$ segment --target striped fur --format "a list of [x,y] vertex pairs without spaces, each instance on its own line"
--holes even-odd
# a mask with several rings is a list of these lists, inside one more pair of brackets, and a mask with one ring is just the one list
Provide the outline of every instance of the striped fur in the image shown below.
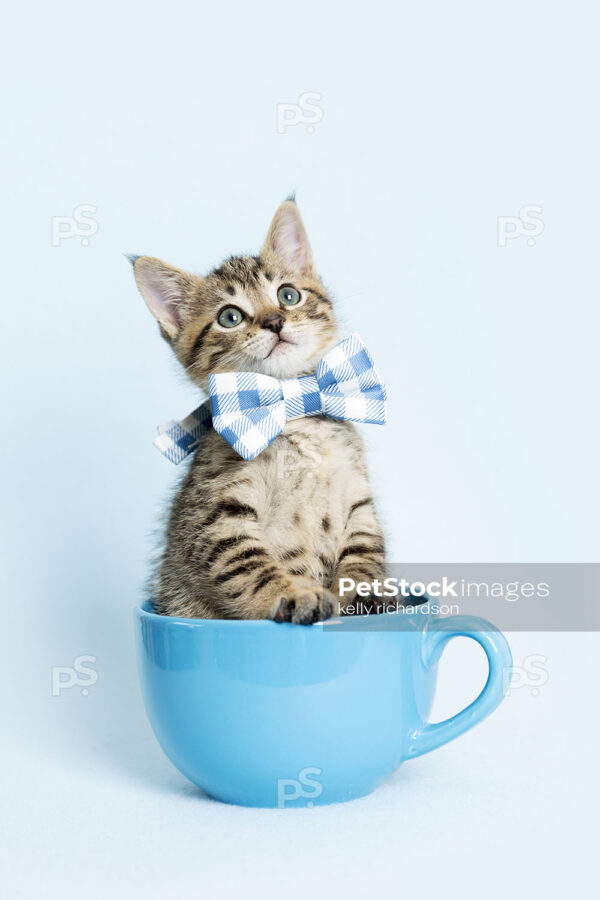
[[[341,576],[370,581],[385,576],[384,538],[375,512],[361,441],[352,424],[316,417],[291,420],[277,439],[253,461],[244,461],[213,431],[205,436],[179,489],[170,514],[164,550],[154,583],[154,602],[162,614],[208,618],[263,618],[309,624],[338,612],[337,585]],[[133,263],[137,283],[163,334],[194,383],[206,389],[208,373],[237,370],[256,371],[282,378],[312,373],[320,357],[340,339],[331,300],[315,270],[303,223],[294,203],[287,200],[276,212],[260,256],[230,258],[206,277],[190,275],[149,257],[140,257]],[[237,327],[226,329],[216,320],[229,305],[238,308],[245,318]],[[281,285],[292,285],[302,297],[298,306],[284,306],[277,296]],[[272,325],[275,315],[284,318],[277,331]]]

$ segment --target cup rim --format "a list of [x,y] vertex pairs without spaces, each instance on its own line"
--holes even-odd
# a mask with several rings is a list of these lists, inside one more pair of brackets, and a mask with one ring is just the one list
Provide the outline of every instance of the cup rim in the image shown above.
[[[154,611],[152,601],[148,599],[136,604],[134,611],[140,618],[146,618],[165,625],[174,624],[180,624],[190,627],[221,627],[233,629],[242,627],[256,629],[291,627],[295,630],[299,628],[304,632],[310,630],[304,626],[300,626],[290,623],[277,623],[268,619],[208,619],[196,617],[183,617],[162,615]],[[326,620],[329,624],[342,622],[341,616]],[[309,627],[312,629],[322,629],[324,622],[318,622]],[[365,615],[353,618],[366,620],[371,617]]]
[[[397,613],[391,612],[377,614],[345,617],[339,616],[315,623],[310,626],[297,625],[292,623],[279,623],[266,619],[208,619],[193,617],[179,617],[160,614],[153,610],[151,600],[147,599],[136,604],[134,614],[141,619],[148,619],[165,628],[173,625],[191,628],[220,628],[232,630],[242,628],[278,630],[285,629],[301,634],[307,634],[314,631],[322,632],[325,626],[328,633],[333,632],[333,626],[346,626],[349,632],[373,630],[375,621],[378,625],[377,630],[385,630],[385,625],[397,619]],[[427,619],[436,617],[434,613],[428,612]],[[362,625],[369,626],[363,629]]]

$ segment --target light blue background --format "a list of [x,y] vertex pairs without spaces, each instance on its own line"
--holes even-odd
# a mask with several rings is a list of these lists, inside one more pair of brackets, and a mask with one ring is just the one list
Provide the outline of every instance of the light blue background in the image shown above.
[[[365,338],[389,387],[391,420],[386,430],[364,429],[393,561],[591,561],[597,558],[598,219],[597,20],[592,3],[331,4],[57,3],[13,7],[2,38],[2,64],[8,85],[3,101],[2,236],[2,567],[6,676],[6,702],[15,748],[10,808],[43,829],[31,842],[17,840],[13,897],[32,866],[18,855],[73,819],[73,810],[56,814],[56,804],[70,798],[74,767],[80,774],[88,808],[102,807],[103,786],[140,767],[140,755],[151,754],[151,775],[135,784],[141,798],[163,767],[140,708],[132,659],[130,609],[141,594],[159,517],[179,473],[151,446],[156,424],[186,414],[196,404],[138,294],[123,252],[147,253],[201,273],[230,253],[258,251],[275,207],[295,188],[319,268],[337,299],[342,321]],[[42,857],[64,887],[68,859],[104,847],[115,873],[128,857],[108,848],[115,822],[140,813],[133,800],[122,808],[120,787],[110,821],[89,813],[96,830],[85,846],[67,829],[56,852],[47,846]],[[545,721],[549,727],[577,719],[573,696],[582,704],[580,654],[573,637],[553,643],[555,664],[566,679]],[[98,657],[95,695],[50,697],[50,669],[86,652]],[[524,237],[497,245],[497,216],[515,216],[526,203],[543,207],[544,230],[531,248]],[[77,236],[52,247],[51,217],[70,215],[79,203],[97,206],[98,229],[85,247]],[[323,117],[310,134],[302,123],[278,134],[276,104],[295,102],[306,91],[320,92]],[[404,808],[403,833],[417,820],[426,831],[445,818],[432,793],[433,821],[419,819],[422,794],[416,789],[407,811],[400,781],[389,799],[392,821]],[[517,727],[501,709],[474,765],[498,767],[493,751]],[[55,759],[54,794],[23,798],[18,785],[32,782],[38,752],[43,770]],[[170,781],[146,838],[153,846],[182,814],[169,804]],[[459,780],[451,787],[459,799],[467,739],[444,752]],[[463,810],[474,841],[483,830],[485,802]],[[521,778],[526,805],[539,806],[535,779]],[[507,782],[487,801],[501,820]],[[367,819],[353,825],[355,842],[376,827],[363,806]],[[531,765],[539,764],[548,736],[541,734]],[[413,770],[437,773],[434,757]],[[561,738],[551,771],[562,772]],[[542,844],[551,848],[562,836],[545,834]],[[532,636],[523,635],[523,655],[531,650]]]

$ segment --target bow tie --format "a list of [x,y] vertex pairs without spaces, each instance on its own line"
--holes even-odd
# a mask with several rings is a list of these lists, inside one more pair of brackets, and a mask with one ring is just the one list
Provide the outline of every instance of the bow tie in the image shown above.
[[283,379],[252,372],[231,372],[209,375],[209,399],[180,422],[172,421],[160,426],[154,444],[171,462],[178,464],[197,448],[202,435],[212,426],[244,460],[253,460],[281,433],[288,419],[319,415],[324,415],[336,419],[382,425],[386,423],[386,389],[375,369],[372,358],[359,336],[355,333],[341,341],[322,358],[314,375]]

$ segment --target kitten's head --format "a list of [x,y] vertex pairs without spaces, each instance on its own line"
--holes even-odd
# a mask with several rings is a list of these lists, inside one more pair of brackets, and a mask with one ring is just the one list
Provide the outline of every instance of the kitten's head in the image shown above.
[[337,326],[330,301],[314,267],[311,250],[303,223],[295,203],[288,199],[277,209],[259,256],[232,257],[205,277],[189,274],[151,257],[138,257],[134,262],[134,272],[138,287],[148,307],[159,322],[160,330],[193,381],[206,389],[208,374],[229,371],[253,371],[282,378],[314,373],[317,362],[338,339]]

